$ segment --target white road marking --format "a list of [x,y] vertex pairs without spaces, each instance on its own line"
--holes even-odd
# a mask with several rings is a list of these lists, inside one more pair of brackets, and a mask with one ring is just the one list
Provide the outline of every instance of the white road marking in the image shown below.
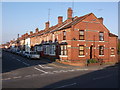
[[24,65],[29,66],[31,65],[29,64],[24,62],[19,59],[15,59],[18,61],[23,63]]
[[71,72],[72,71],[76,71],[72,69],[73,70],[67,70]]
[[106,76],[94,78],[92,79],[95,80],[106,78],[111,76],[113,75],[108,75]]
[[56,73],[59,71],[52,71]]
[[4,80],[10,80],[12,78],[4,78],[6,79],[1,79]]
[[28,76],[24,76],[27,77],[31,77],[31,75],[26,75]]
[[23,62],[22,63],[28,66],[30,66],[30,64]]
[[49,73],[45,71],[35,67],[33,68],[44,73]]
[[42,68],[47,68],[52,69],[54,67],[49,67],[42,65],[37,65]]
[[66,85],[65,85],[54,88],[54,89],[67,87],[70,86],[77,84],[78,83],[74,83]]
[[13,77],[14,79],[21,78],[21,76],[17,76],[19,77]]

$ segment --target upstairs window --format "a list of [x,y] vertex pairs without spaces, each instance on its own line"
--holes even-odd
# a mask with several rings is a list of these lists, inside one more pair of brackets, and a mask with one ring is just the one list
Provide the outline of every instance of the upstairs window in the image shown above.
[[99,46],[99,55],[104,55],[104,47],[103,46]]
[[105,33],[101,32],[99,34],[99,39],[100,41],[104,41],[104,34]]
[[114,55],[114,48],[111,48],[111,55]]
[[67,45],[61,45],[61,55],[67,55]]
[[80,40],[84,40],[84,30],[80,30],[79,33],[79,38]]
[[80,45],[79,48],[79,55],[82,56],[84,55],[84,45]]
[[63,31],[63,40],[66,40],[66,31]]

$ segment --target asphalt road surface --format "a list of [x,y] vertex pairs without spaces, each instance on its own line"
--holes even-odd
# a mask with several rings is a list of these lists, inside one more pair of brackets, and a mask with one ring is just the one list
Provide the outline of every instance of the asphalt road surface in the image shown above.
[[3,51],[2,58],[2,88],[36,88],[36,90],[40,88],[47,88],[51,89],[68,88],[117,88],[119,87],[118,82],[118,72],[119,70],[118,65],[106,67],[107,68],[96,69],[95,67],[91,69],[89,68],[85,68],[66,65],[61,64],[54,62],[50,62],[50,61],[45,59],[37,60],[30,60],[26,58],[22,57],[12,53]]

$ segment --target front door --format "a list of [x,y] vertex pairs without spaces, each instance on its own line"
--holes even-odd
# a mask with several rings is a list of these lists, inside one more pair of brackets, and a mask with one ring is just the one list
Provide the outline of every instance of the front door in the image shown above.
[[92,50],[93,46],[91,44],[90,51],[90,60],[92,57]]

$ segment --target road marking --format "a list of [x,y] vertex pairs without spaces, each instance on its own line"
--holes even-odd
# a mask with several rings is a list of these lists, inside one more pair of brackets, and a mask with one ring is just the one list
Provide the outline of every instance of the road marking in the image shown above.
[[72,69],[73,70],[67,70],[71,72],[72,71],[76,71]]
[[29,64],[24,62],[19,59],[15,59],[18,61],[23,63],[24,65],[29,66],[31,65]]
[[14,79],[21,78],[21,76],[17,76],[19,77],[13,77]]
[[62,88],[74,85],[78,84],[77,83],[73,83],[71,84],[65,85],[54,88],[52,89]]
[[33,68],[44,73],[49,73],[45,71],[35,67]]
[[52,71],[56,73],[59,71]]
[[4,80],[10,80],[12,78],[7,78],[5,79],[1,79]]
[[26,75],[28,76],[24,76],[27,77],[31,77],[31,75]]
[[39,67],[44,68],[49,68],[50,69],[54,67],[49,67],[42,65],[38,65]]
[[30,64],[23,62],[22,63],[28,66],[30,66]]
[[113,75],[108,75],[106,76],[94,78],[92,79],[95,80],[106,78],[111,76]]

